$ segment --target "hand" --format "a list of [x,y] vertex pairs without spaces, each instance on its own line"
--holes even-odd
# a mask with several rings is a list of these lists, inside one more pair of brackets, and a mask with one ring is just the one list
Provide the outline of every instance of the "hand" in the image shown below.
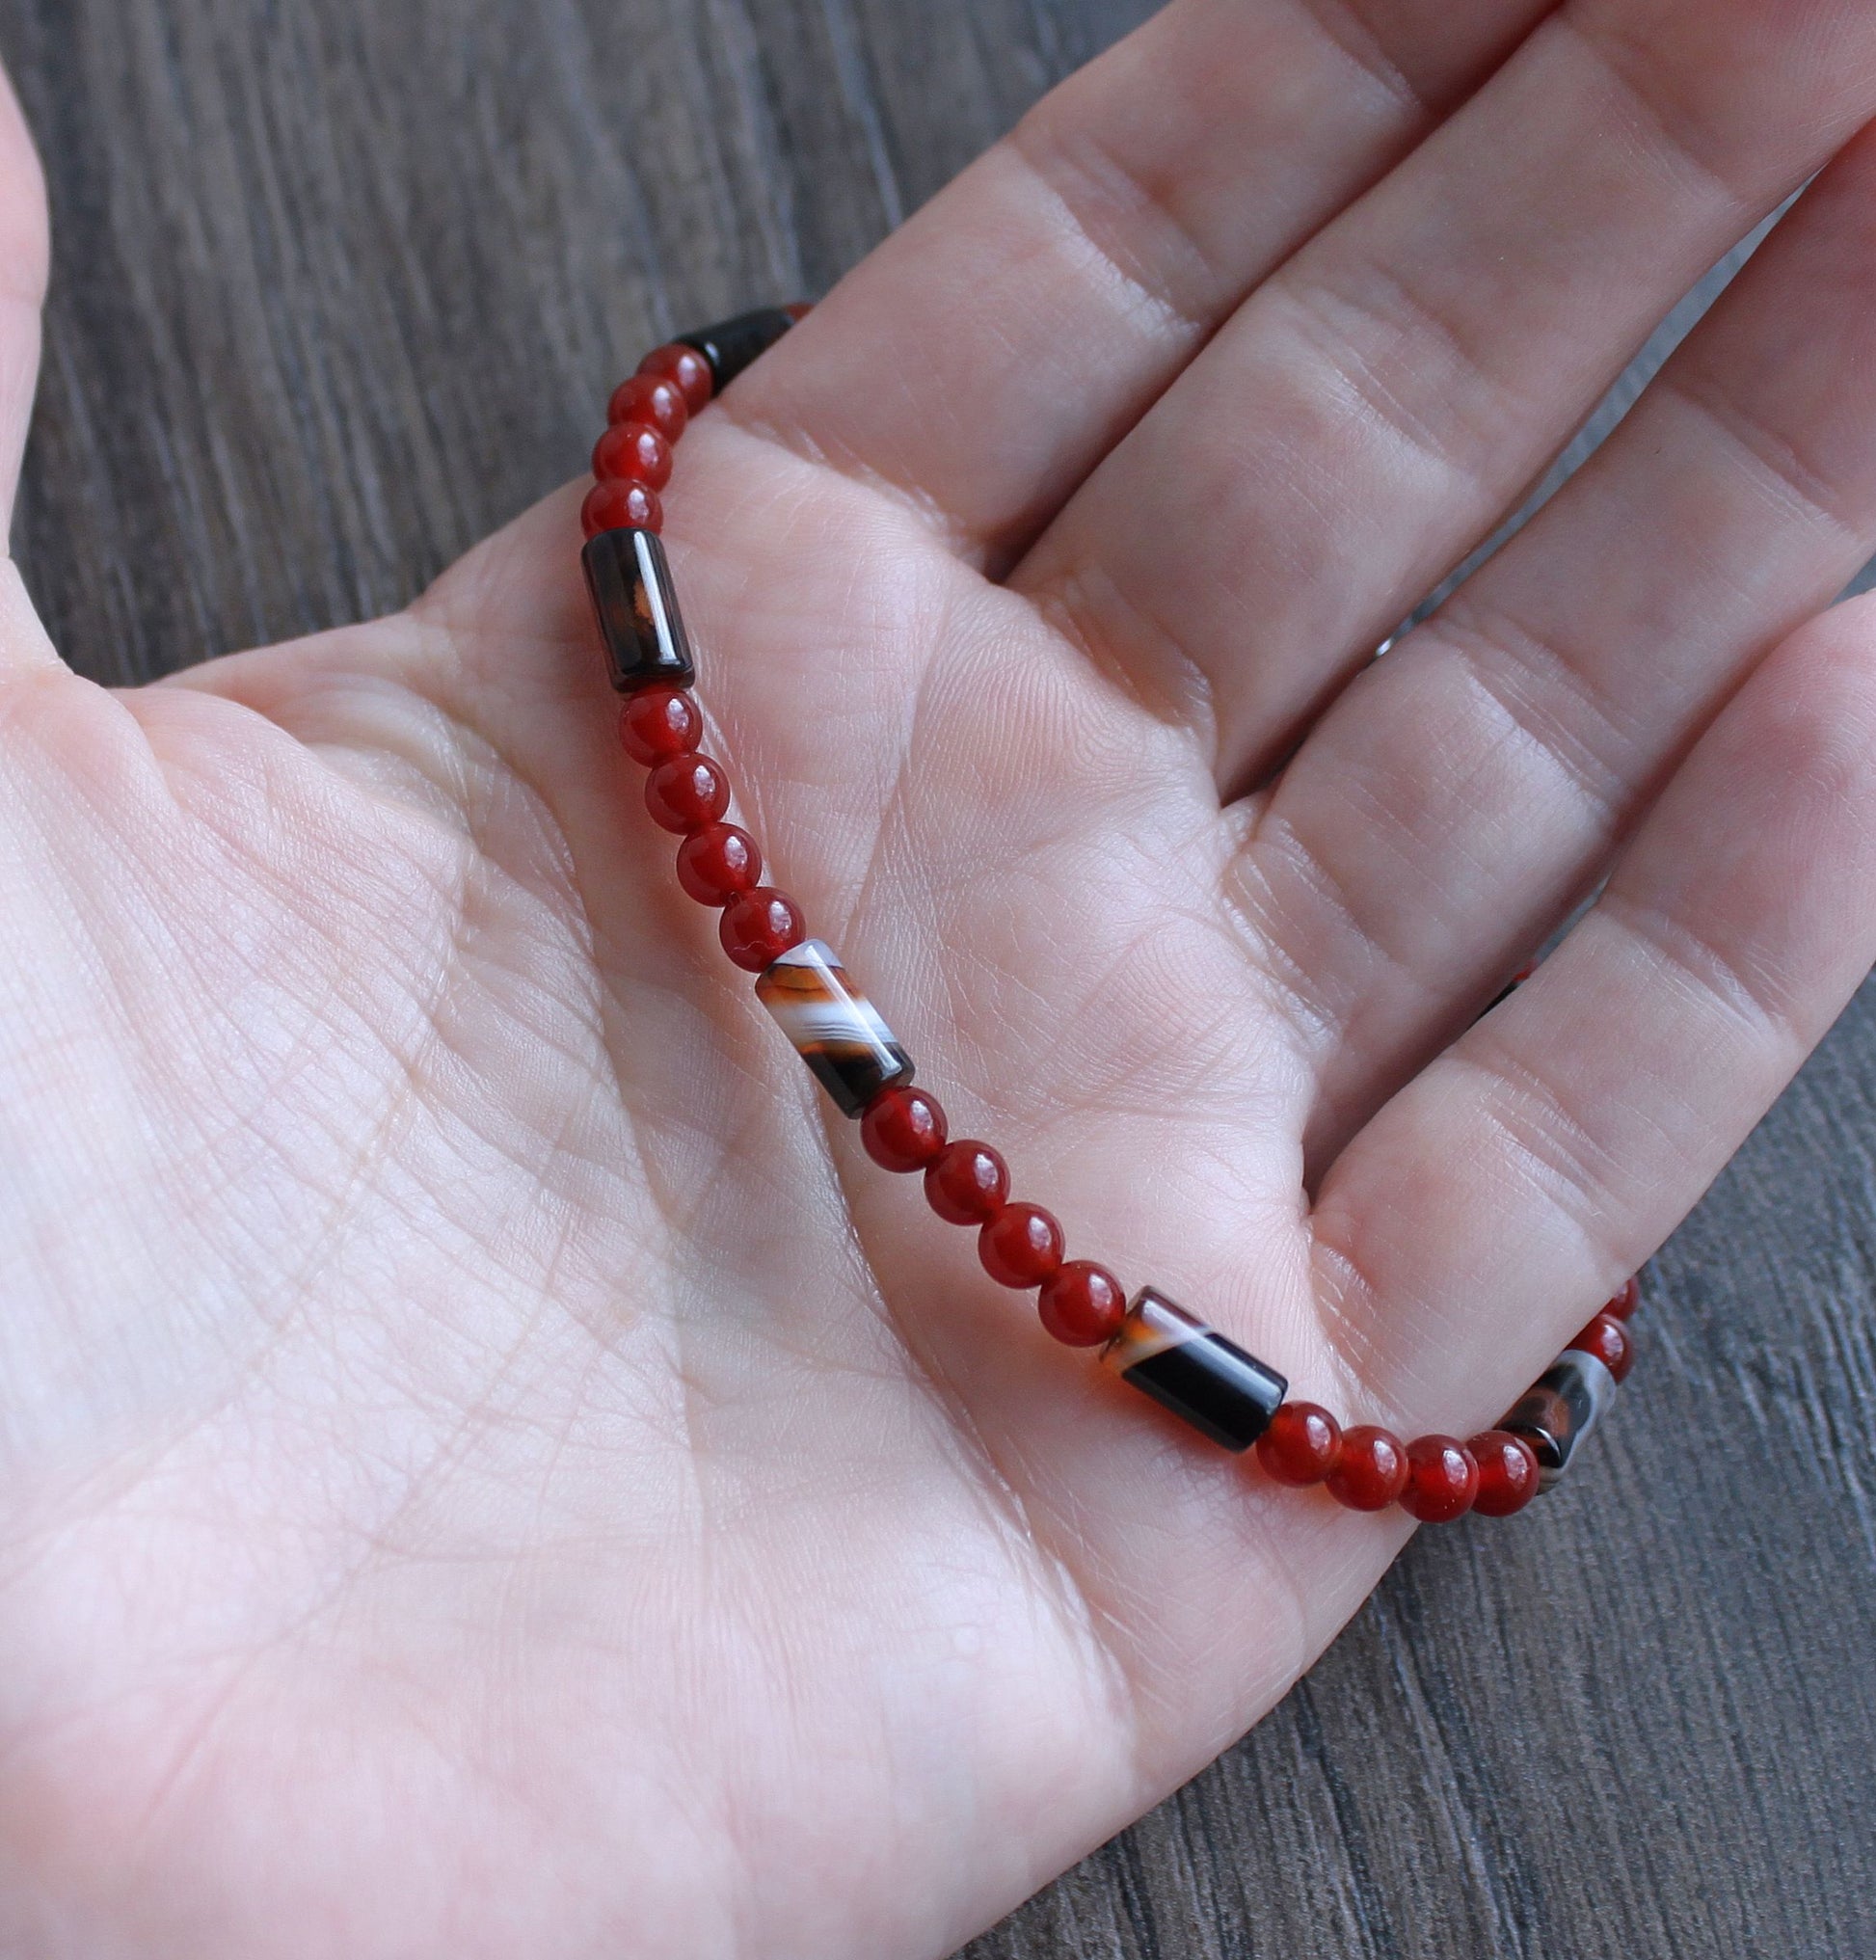
[[[1052,98],[868,262],[692,431],[666,504],[714,734],[774,868],[909,1044],[959,1132],[992,1139],[1082,1253],[1167,1291],[1349,1416],[1464,1434],[1492,1420],[1684,1213],[1844,1003],[1876,951],[1876,612],[1860,601],[1812,619],[1876,545],[1876,145],[1850,135],[1876,108],[1876,19],[1829,0],[1589,0],[1539,25],[1535,0],[1322,8],[1184,0]],[[578,580],[575,489],[483,546],[405,614],[108,695],[60,666],[11,571],[0,590],[0,864],[5,866],[4,1633],[7,1953],[874,1960],[941,1955],[1191,1773],[1278,1699],[1377,1581],[1407,1527],[1271,1487],[1062,1349],[827,1109],[682,895],[622,756]],[[1759,215],[1827,162],[1825,174],[1595,461],[1434,619],[1371,666],[1373,645],[1508,510],[1675,296]],[[17,120],[0,139],[1,375],[29,375],[43,216]],[[1510,1004],[1473,1017],[1614,863],[1597,903]],[[25,403],[0,401],[0,450],[16,456]]]

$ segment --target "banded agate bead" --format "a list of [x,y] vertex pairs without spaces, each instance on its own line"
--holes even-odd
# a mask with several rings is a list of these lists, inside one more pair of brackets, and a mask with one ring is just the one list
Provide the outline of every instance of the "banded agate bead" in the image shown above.
[[683,690],[694,685],[694,664],[661,540],[652,530],[631,527],[604,530],[588,540],[581,558],[605,649],[612,686],[627,694],[654,683]]
[[819,939],[807,939],[788,949],[764,971],[756,982],[756,995],[843,1113],[856,1119],[881,1091],[909,1084],[915,1071],[912,1060],[865,995],[852,982],[832,949]]
[[1539,1491],[1550,1490],[1565,1473],[1579,1447],[1616,1398],[1617,1383],[1607,1366],[1593,1354],[1568,1349],[1496,1427],[1521,1437],[1531,1446],[1540,1466]]
[[1148,1286],[1136,1293],[1119,1330],[1103,1351],[1101,1360],[1129,1383],[1222,1447],[1239,1453],[1253,1444],[1269,1426],[1282,1403],[1288,1383],[1272,1369]]

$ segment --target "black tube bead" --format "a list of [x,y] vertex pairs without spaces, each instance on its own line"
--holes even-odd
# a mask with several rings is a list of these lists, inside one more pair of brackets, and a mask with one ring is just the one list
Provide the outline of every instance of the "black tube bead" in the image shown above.
[[1103,1351],[1102,1361],[1128,1382],[1215,1442],[1236,1453],[1248,1448],[1266,1430],[1287,1392],[1287,1382],[1269,1367],[1151,1288],[1143,1288],[1134,1297],[1120,1330]]
[[695,683],[694,665],[661,540],[652,531],[628,527],[602,532],[588,541],[581,557],[608,663],[611,685],[619,692],[630,693],[654,683],[685,689]]
[[793,315],[782,308],[764,308],[716,324],[675,336],[677,343],[691,347],[703,356],[711,369],[714,393],[718,394],[795,325]]
[[1539,1461],[1541,1492],[1550,1490],[1567,1471],[1585,1439],[1616,1399],[1616,1378],[1598,1357],[1579,1350],[1569,1350],[1535,1383],[1497,1426],[1527,1440]]

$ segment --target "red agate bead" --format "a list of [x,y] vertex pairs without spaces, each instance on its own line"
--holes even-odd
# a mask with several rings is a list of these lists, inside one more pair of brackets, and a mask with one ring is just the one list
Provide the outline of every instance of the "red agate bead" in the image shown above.
[[697,753],[683,753],[657,764],[645,780],[645,800],[650,815],[662,827],[680,835],[694,832],[720,819],[729,803],[728,777],[714,761]]
[[805,920],[794,900],[777,889],[759,886],[733,899],[722,912],[718,933],[726,953],[737,966],[761,974],[782,954],[807,937]]
[[702,736],[702,718],[695,700],[685,690],[652,685],[629,696],[619,714],[619,732],[622,746],[633,760],[649,766],[695,749]]
[[1033,1287],[1049,1277],[1061,1264],[1066,1241],[1059,1222],[1047,1210],[1028,1202],[1008,1203],[978,1233],[979,1259],[991,1277],[1011,1288]]
[[694,416],[710,403],[713,392],[713,377],[708,361],[692,347],[682,343],[666,343],[645,356],[637,369],[638,375],[664,379],[675,385],[683,396],[688,415]]
[[1639,1303],[1639,1277],[1631,1275],[1621,1290],[1605,1304],[1601,1311],[1624,1322],[1633,1316]]
[[1568,1343],[1568,1350],[1591,1354],[1601,1361],[1617,1383],[1621,1383],[1631,1369],[1634,1352],[1632,1336],[1625,1323],[1605,1310],[1597,1314],[1587,1327]]
[[1126,1298],[1118,1280],[1104,1268],[1091,1261],[1079,1260],[1063,1263],[1042,1282],[1037,1308],[1044,1327],[1056,1339],[1067,1345],[1083,1347],[1103,1344],[1115,1334],[1126,1313]]
[[1533,1448],[1523,1437],[1503,1430],[1493,1430],[1472,1436],[1466,1446],[1477,1465],[1478,1482],[1472,1507],[1478,1515],[1493,1517],[1509,1517],[1523,1509],[1540,1490],[1540,1467]]
[[1398,1437],[1380,1427],[1362,1425],[1344,1431],[1340,1459],[1326,1480],[1327,1490],[1348,1509],[1376,1513],[1399,1498],[1408,1480],[1408,1456]]
[[655,492],[642,483],[613,479],[599,483],[589,492],[581,507],[581,525],[588,540],[607,531],[630,528],[657,532],[661,530],[663,509]]
[[674,459],[671,444],[657,428],[637,422],[611,426],[597,442],[592,456],[592,471],[599,481],[621,480],[640,483],[655,491],[663,488],[671,476]]
[[1453,1521],[1472,1508],[1479,1483],[1478,1465],[1463,1444],[1454,1437],[1431,1434],[1414,1439],[1407,1446],[1407,1481],[1398,1502],[1420,1522],[1440,1523]]
[[971,1139],[950,1143],[942,1155],[926,1168],[923,1184],[928,1204],[939,1217],[953,1224],[982,1224],[999,1214],[1006,1202],[1009,1186],[1008,1170],[999,1152],[987,1144]]
[[721,906],[759,884],[763,863],[758,846],[748,833],[736,826],[714,821],[685,837],[677,853],[678,880],[685,893],[699,903]]
[[868,1104],[860,1118],[861,1140],[870,1156],[885,1169],[902,1173],[925,1169],[943,1152],[947,1139],[947,1120],[941,1105],[930,1095],[915,1087],[884,1089]]
[[1326,1410],[1306,1402],[1284,1402],[1255,1445],[1259,1464],[1275,1482],[1293,1487],[1303,1487],[1322,1482],[1336,1468],[1343,1448],[1340,1426]]
[[638,374],[622,383],[609,400],[607,416],[609,425],[641,423],[656,429],[667,442],[675,443],[681,438],[689,416],[685,396],[674,382],[657,374]]

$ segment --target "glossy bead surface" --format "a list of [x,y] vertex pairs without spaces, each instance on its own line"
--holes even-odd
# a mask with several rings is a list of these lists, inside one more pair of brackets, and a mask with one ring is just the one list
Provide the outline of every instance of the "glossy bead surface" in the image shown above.
[[796,321],[786,307],[758,309],[709,327],[676,336],[678,341],[700,352],[710,366],[715,393],[719,394],[742,372],[790,331]]
[[1037,1309],[1043,1325],[1053,1337],[1068,1346],[1085,1347],[1103,1344],[1116,1335],[1128,1308],[1121,1283],[1106,1269],[1091,1261],[1078,1260],[1063,1263],[1041,1285]]
[[709,363],[695,349],[682,343],[671,342],[653,350],[639,363],[637,373],[665,379],[677,387],[684,400],[688,414],[693,416],[709,404],[713,394],[713,380]]
[[1639,1304],[1639,1277],[1631,1276],[1618,1293],[1602,1307],[1602,1312],[1625,1322],[1633,1316]]
[[1272,1480],[1296,1489],[1321,1483],[1335,1468],[1341,1453],[1342,1437],[1339,1424],[1325,1409],[1305,1402],[1284,1402],[1256,1444],[1257,1461]]
[[1398,1438],[1380,1427],[1362,1425],[1344,1431],[1341,1455],[1336,1467],[1326,1480],[1327,1489],[1344,1507],[1362,1512],[1379,1512],[1398,1499],[1407,1484],[1408,1470],[1407,1453]]
[[649,814],[661,827],[678,834],[689,834],[720,819],[729,803],[729,779],[717,764],[702,754],[690,753],[673,757],[656,765],[646,779],[644,795]]
[[1634,1355],[1633,1338],[1625,1323],[1605,1311],[1597,1314],[1568,1344],[1569,1350],[1591,1354],[1601,1361],[1619,1384],[1624,1380],[1632,1365]]
[[1027,1202],[1007,1203],[978,1233],[979,1259],[990,1276],[1007,1287],[1022,1288],[1038,1285],[1061,1265],[1065,1242],[1059,1222],[1047,1210]]
[[677,873],[681,888],[697,902],[717,907],[728,903],[737,896],[758,886],[763,863],[758,846],[746,832],[736,826],[715,821],[685,837],[677,853]]
[[648,766],[694,750],[702,737],[702,718],[695,700],[684,690],[653,684],[629,696],[620,712],[619,730],[622,748],[635,761]]
[[684,394],[674,382],[657,374],[639,373],[620,385],[608,402],[607,420],[612,426],[641,423],[657,431],[668,443],[675,443],[683,435],[689,414]]
[[605,529],[589,540],[582,553],[583,569],[606,658],[611,685],[619,692],[631,693],[650,685],[687,690],[695,679],[689,644],[661,540],[650,529],[629,526]]
[[1583,1443],[1616,1398],[1617,1384],[1608,1368],[1593,1355],[1569,1350],[1535,1383],[1497,1426],[1522,1436],[1534,1450],[1540,1468],[1540,1490],[1548,1491],[1561,1479]]
[[883,1089],[866,1104],[860,1115],[862,1142],[872,1160],[886,1170],[905,1174],[926,1168],[945,1151],[948,1120],[940,1103],[925,1092],[900,1083]]
[[1287,1384],[1284,1379],[1249,1354],[1149,1286],[1137,1292],[1118,1332],[1102,1353],[1102,1362],[1208,1438],[1234,1452],[1247,1449],[1265,1433],[1282,1403]]
[[619,480],[640,483],[655,491],[664,488],[673,470],[672,445],[657,429],[641,422],[611,425],[596,443],[591,459],[593,474],[601,482]]
[[1407,1480],[1399,1501],[1403,1509],[1423,1523],[1452,1522],[1472,1508],[1479,1484],[1479,1468],[1468,1449],[1456,1438],[1434,1434],[1414,1438],[1407,1447]]
[[873,1161],[888,1171],[906,1173],[925,1168],[944,1151],[947,1138],[947,1120],[940,1103],[921,1089],[900,1086],[886,1089],[867,1104],[860,1118],[862,1142]]
[[581,507],[582,530],[590,541],[611,531],[630,529],[655,533],[661,531],[662,508],[656,492],[639,483],[612,480],[596,484],[588,494]]
[[[860,1130],[875,1164],[892,1170],[923,1170],[945,1145],[945,1114],[928,1095],[902,1087],[912,1080],[912,1061],[824,939],[804,939],[761,974],[754,992],[844,1115],[864,1115]],[[889,1163],[880,1152],[900,1143],[907,1152],[919,1148],[913,1129],[933,1120],[938,1133],[928,1149],[904,1163]]]
[[957,1225],[983,1224],[998,1215],[1006,1203],[1010,1180],[1005,1163],[994,1148],[975,1139],[952,1141],[925,1173],[924,1186],[928,1204],[941,1219]]
[[1471,1437],[1466,1445],[1478,1467],[1478,1483],[1472,1508],[1478,1515],[1493,1517],[1509,1517],[1523,1509],[1540,1490],[1540,1467],[1534,1451],[1526,1440],[1504,1430],[1492,1430]]
[[760,886],[736,898],[722,910],[718,935],[726,954],[737,966],[758,975],[768,967],[784,953],[807,937],[805,921],[796,903],[786,894],[773,888]]

